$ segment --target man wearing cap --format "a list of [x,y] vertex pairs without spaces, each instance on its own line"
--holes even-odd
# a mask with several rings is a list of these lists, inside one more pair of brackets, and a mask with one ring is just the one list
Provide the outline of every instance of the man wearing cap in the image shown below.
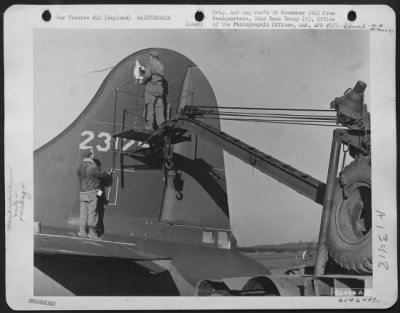
[[145,69],[143,77],[142,84],[145,84],[145,116],[146,122],[145,129],[157,129],[166,119],[166,105],[167,83],[164,76],[164,66],[159,60],[159,52],[156,50],[151,50],[149,54],[149,61]]
[[82,152],[83,160],[77,171],[80,183],[80,208],[79,231],[78,236],[83,237],[87,237],[98,240],[101,239],[97,234],[96,229],[98,221],[97,202],[97,196],[102,196],[98,194],[100,187],[100,179],[112,176],[111,172],[101,171],[93,159],[94,155],[92,150],[85,150]]

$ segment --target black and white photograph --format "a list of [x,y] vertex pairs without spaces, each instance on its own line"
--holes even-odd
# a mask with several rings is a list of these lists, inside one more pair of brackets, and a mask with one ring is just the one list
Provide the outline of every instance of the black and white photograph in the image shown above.
[[[394,39],[389,31],[378,33],[356,27],[329,29],[313,27],[297,29],[289,23],[324,21],[349,9],[277,8],[275,17],[273,7],[234,6],[225,10],[186,8],[191,15],[184,27],[160,27],[174,17],[173,8],[146,21],[146,27],[138,27],[132,19],[150,19],[147,15],[119,9],[81,10],[56,6],[34,19],[44,27],[31,27],[28,58],[19,64],[6,83],[6,140],[14,154],[6,154],[6,235],[8,271],[15,273],[26,263],[30,296],[22,301],[13,288],[8,302],[25,302],[31,309],[110,308],[118,296],[129,300],[112,308],[149,308],[150,299],[166,300],[164,308],[189,308],[189,300],[203,308],[289,308],[336,307],[389,307],[397,296],[396,281],[389,283],[387,299],[377,297],[377,289],[382,295],[382,283],[396,268],[396,230],[395,185],[384,190],[385,181],[395,183],[395,128],[395,109],[394,76],[383,70],[394,66]],[[377,36],[390,36],[387,63],[377,74]],[[30,247],[23,253],[14,251],[17,238],[23,238]],[[24,95],[13,110],[7,93]],[[19,127],[29,137],[27,145],[13,130]],[[230,27],[203,27],[203,16],[217,25]],[[247,24],[268,23],[267,27],[247,29]],[[20,279],[8,274],[8,285]],[[11,253],[17,253],[19,261],[11,262]],[[27,71],[22,80],[17,79],[19,71]],[[90,297],[101,297],[101,303],[93,303]],[[9,58],[11,64],[20,60],[17,55]],[[11,14],[22,16],[18,6]],[[23,105],[30,106],[21,118]],[[392,16],[383,7],[382,16]]]

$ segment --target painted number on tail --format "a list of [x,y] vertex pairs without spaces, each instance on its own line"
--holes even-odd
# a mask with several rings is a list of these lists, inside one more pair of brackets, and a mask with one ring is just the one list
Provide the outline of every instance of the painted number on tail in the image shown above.
[[99,151],[104,152],[109,151],[111,146],[111,140],[112,138],[110,134],[106,132],[100,132],[97,137],[99,138],[103,138],[104,144],[105,145],[96,145],[96,149]]
[[93,132],[91,131],[86,130],[82,132],[81,135],[83,137],[88,136],[81,142],[80,147],[80,149],[84,150],[88,149],[92,149],[92,146],[88,146],[87,144],[91,141],[92,141],[95,136]]
[[[110,133],[106,132],[101,132],[96,135],[93,131],[89,130],[84,130],[81,134],[82,140],[79,146],[80,149],[83,150],[96,148],[97,151],[102,152],[106,152],[110,150],[112,141],[112,137]],[[142,142],[137,142],[134,140],[129,140],[123,139],[123,145],[122,150],[125,151],[136,144],[138,145]],[[119,138],[117,138],[115,142],[115,148],[118,149],[118,144]],[[94,139],[96,144],[92,143]]]

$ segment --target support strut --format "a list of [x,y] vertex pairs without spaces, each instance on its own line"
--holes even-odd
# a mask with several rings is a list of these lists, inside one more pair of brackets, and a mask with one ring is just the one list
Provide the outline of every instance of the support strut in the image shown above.
[[[341,145],[341,141],[338,137],[338,130],[335,130],[333,133],[331,152],[328,172],[327,179],[326,189],[324,198],[319,237],[317,253],[316,262],[313,275],[317,277],[325,273],[325,267],[328,257],[328,250],[327,243],[329,222],[332,210],[332,207],[334,192],[337,180],[337,175]],[[318,282],[316,280],[315,290],[317,296],[319,292]]]

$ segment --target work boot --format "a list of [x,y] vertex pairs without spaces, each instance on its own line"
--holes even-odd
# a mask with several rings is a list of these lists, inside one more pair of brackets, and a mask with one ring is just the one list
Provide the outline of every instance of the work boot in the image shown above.
[[87,238],[88,237],[87,233],[85,229],[85,227],[80,227],[78,234],[79,237]]
[[102,238],[98,236],[96,231],[96,227],[89,226],[89,233],[88,235],[89,239],[98,240],[102,240]]

